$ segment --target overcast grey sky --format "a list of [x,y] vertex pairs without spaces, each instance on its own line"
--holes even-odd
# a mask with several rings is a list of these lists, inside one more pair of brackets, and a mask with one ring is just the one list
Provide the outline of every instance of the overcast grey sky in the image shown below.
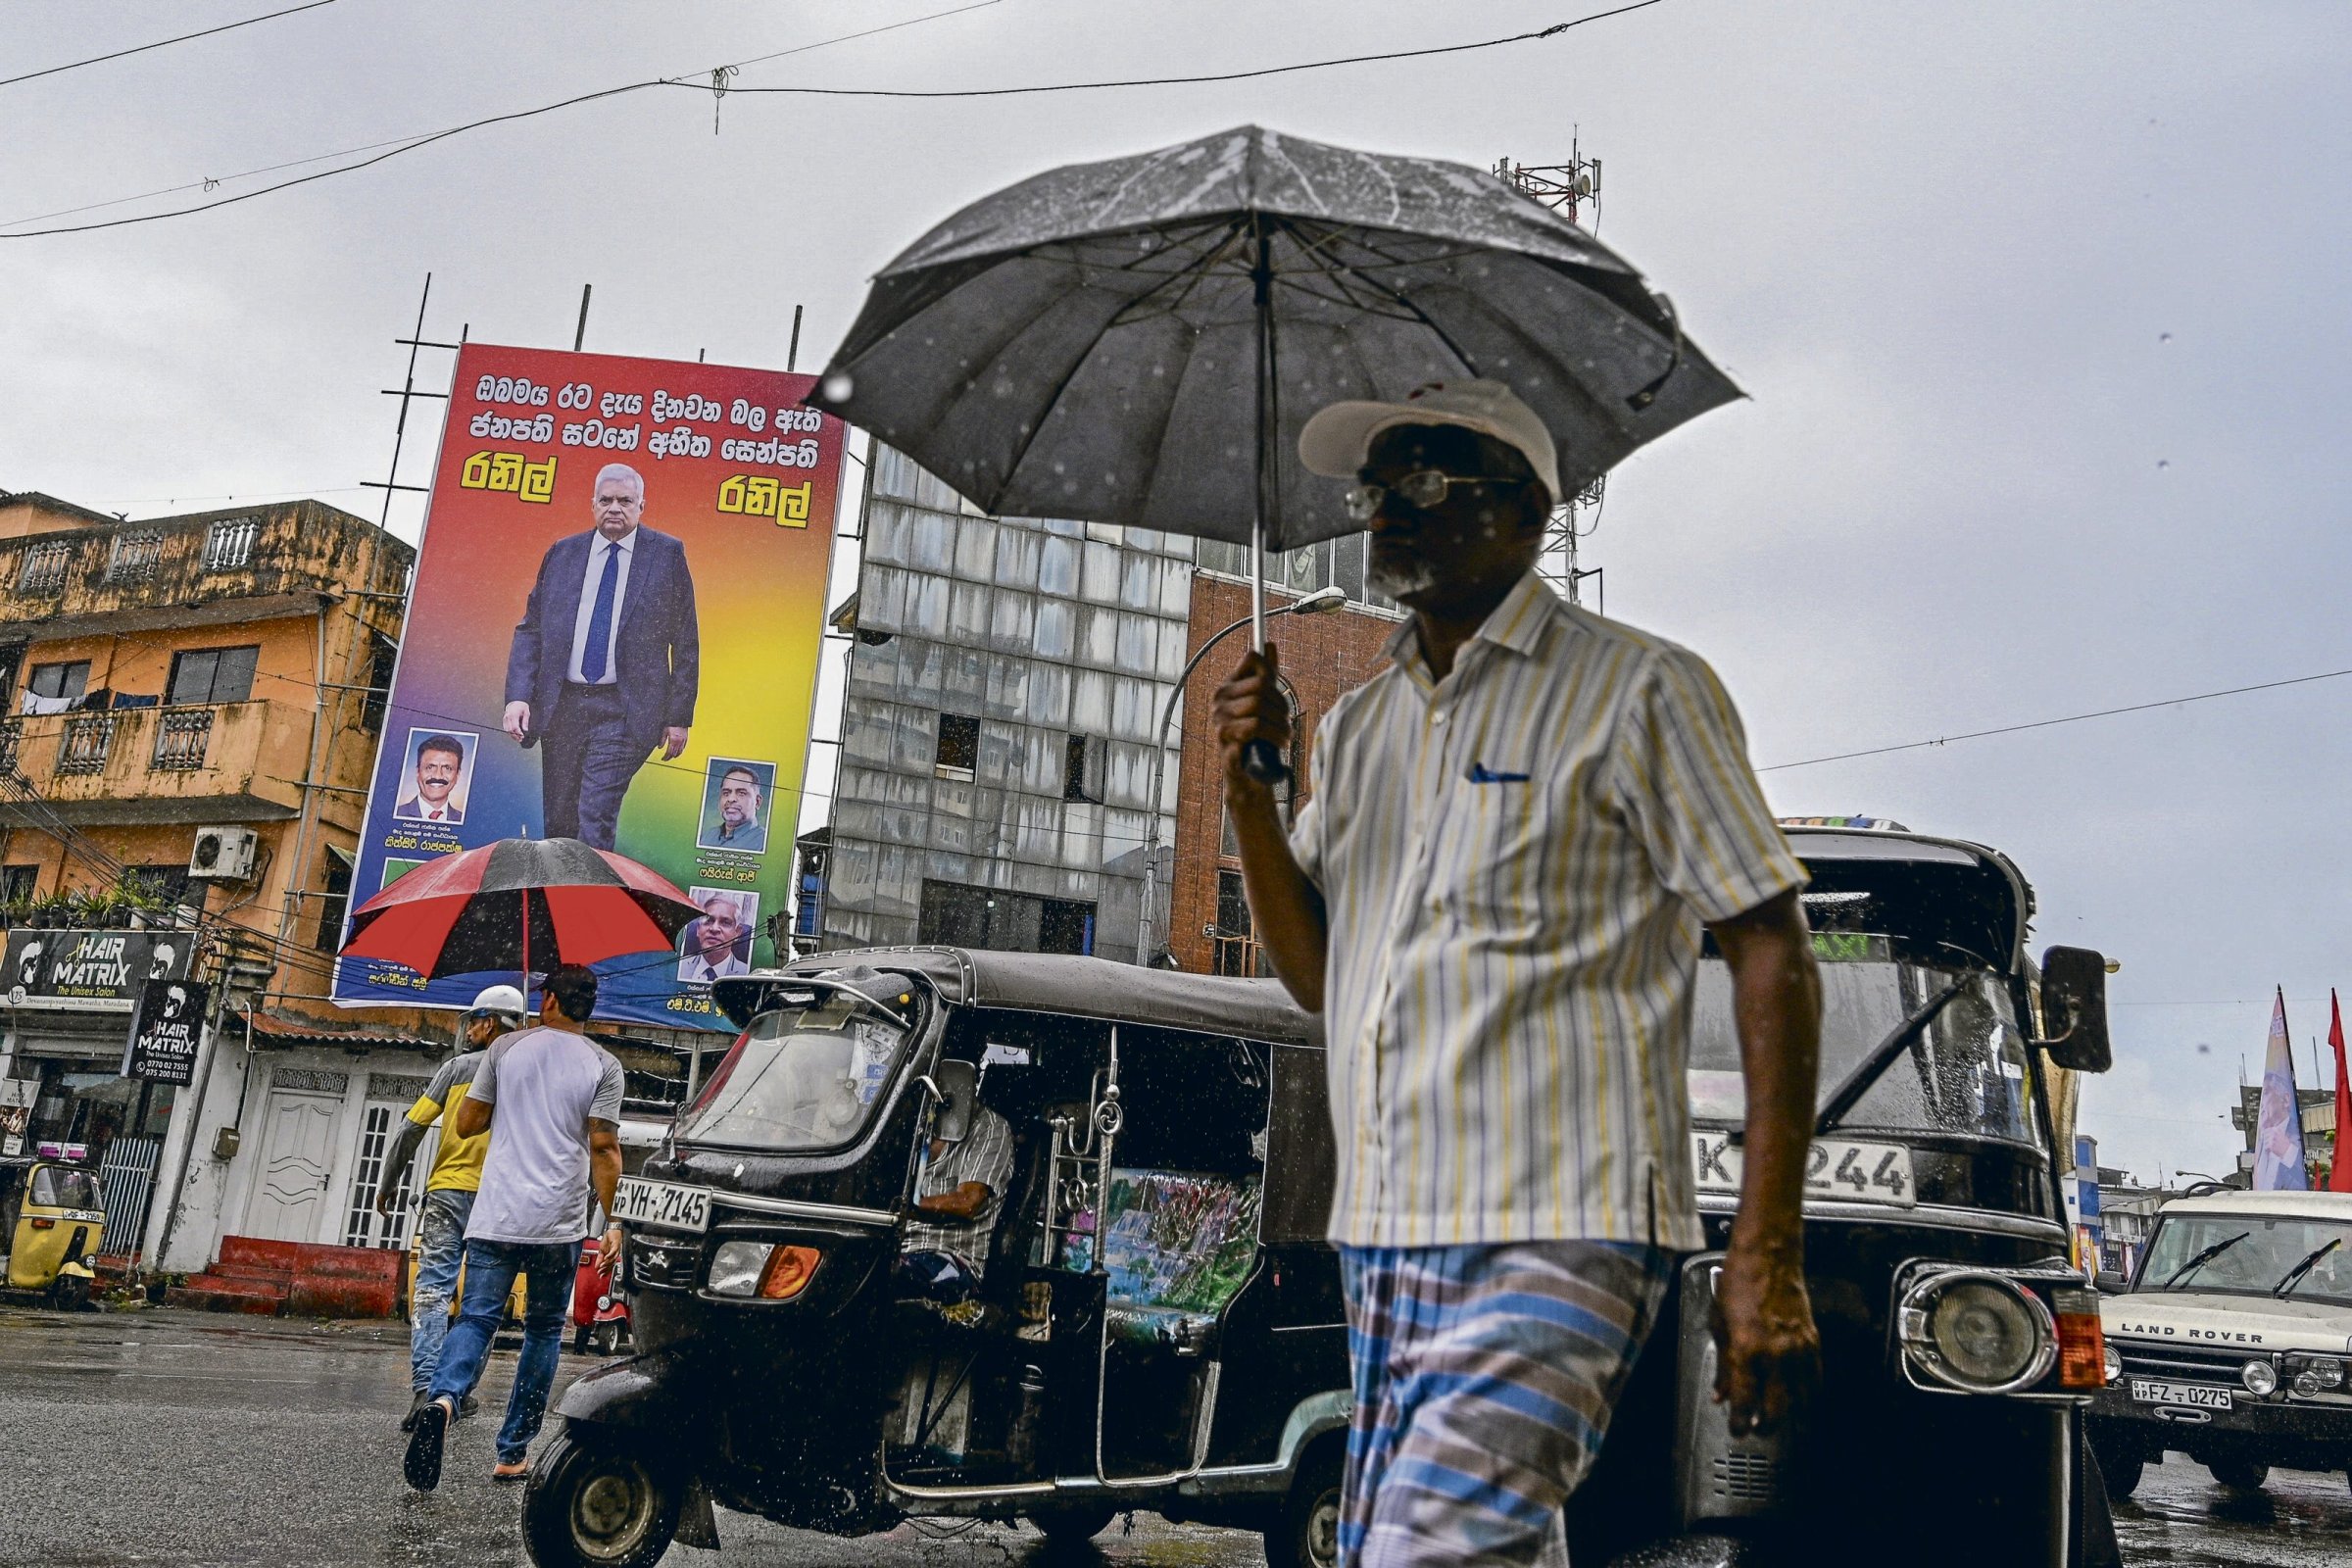
[[[839,339],[870,271],[955,206],[1043,166],[1132,152],[1250,121],[1322,139],[1485,164],[1563,158],[1574,129],[1606,166],[1599,234],[1644,270],[1752,398],[1673,434],[1620,470],[1588,561],[1606,566],[1607,610],[1710,655],[1741,703],[1760,765],[2352,666],[2343,584],[2352,143],[2352,12],[2337,4],[1755,4],[1669,0],[1538,44],[1250,82],[947,103],[729,97],[656,89],[473,132],[360,172],[188,219],[0,245],[0,489],[36,488],[137,516],[296,491],[374,514],[399,370],[422,274],[436,274],[430,334],[565,347],[583,281],[596,284],[590,348],[781,367],[795,303],[808,306],[804,369]],[[1783,810],[1867,812],[2006,848],[2039,889],[2039,936],[2113,954],[2119,1068],[2088,1091],[2083,1123],[2112,1164],[2223,1171],[2238,1141],[2223,1119],[2244,1059],[2257,1076],[2272,985],[2284,984],[2305,1082],[2329,985],[2352,985],[2352,814],[2344,810],[2352,679],[1765,776]],[[688,73],[949,8],[968,0],[700,4],[345,0],[284,20],[0,90],[0,233],[14,220],[363,145],[652,76]],[[1441,5],[1004,0],[980,10],[748,68],[741,84],[977,86],[1229,70],[1498,36],[1607,7],[1502,0]],[[286,0],[9,0],[0,77],[273,9]],[[195,192],[81,215],[111,218],[203,198]]]

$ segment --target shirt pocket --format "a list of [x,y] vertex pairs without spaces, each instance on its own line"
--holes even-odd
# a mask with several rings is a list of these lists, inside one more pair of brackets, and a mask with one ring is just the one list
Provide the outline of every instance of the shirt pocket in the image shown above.
[[1553,784],[1535,759],[1518,756],[1482,756],[1464,765],[1452,788],[1450,865],[1440,902],[1459,926],[1516,935],[1531,935],[1547,908],[1556,810]]

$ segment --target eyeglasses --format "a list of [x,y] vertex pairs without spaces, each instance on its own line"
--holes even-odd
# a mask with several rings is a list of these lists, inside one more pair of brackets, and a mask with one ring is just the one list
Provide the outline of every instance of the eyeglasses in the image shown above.
[[1350,520],[1367,524],[1379,514],[1388,497],[1394,496],[1415,510],[1427,510],[1444,503],[1453,485],[1506,486],[1526,484],[1529,480],[1476,475],[1461,476],[1429,467],[1402,474],[1394,484],[1364,483],[1348,489],[1344,502]]

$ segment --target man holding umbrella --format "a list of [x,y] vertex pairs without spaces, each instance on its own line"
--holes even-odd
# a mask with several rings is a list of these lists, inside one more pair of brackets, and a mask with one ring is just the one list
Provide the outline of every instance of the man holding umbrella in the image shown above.
[[1330,1235],[1342,1248],[1356,1387],[1340,1538],[1345,1561],[1378,1565],[1536,1561],[1556,1536],[1561,1505],[1588,1472],[1680,1253],[1699,1249],[1685,1078],[1700,927],[1712,934],[1732,972],[1747,1092],[1744,1191],[1718,1287],[1719,1384],[1738,1432],[1778,1423],[1816,1374],[1818,1344],[1801,1272],[1800,1190],[1815,1090],[1820,992],[1796,891],[1806,878],[1765,807],[1733,707],[1707,664],[1688,650],[1565,605],[1533,572],[1559,483],[1554,440],[1542,419],[1502,382],[1468,378],[1425,385],[1400,402],[1337,403],[1305,422],[1299,456],[1313,473],[1356,478],[1347,507],[1370,530],[1373,581],[1413,612],[1389,645],[1394,665],[1343,699],[1317,730],[1310,800],[1286,835],[1271,790],[1244,762],[1252,741],[1288,751],[1291,718],[1276,680],[1276,650],[1250,655],[1218,694],[1215,720],[1255,926],[1300,1005],[1327,1014],[1339,1165]]

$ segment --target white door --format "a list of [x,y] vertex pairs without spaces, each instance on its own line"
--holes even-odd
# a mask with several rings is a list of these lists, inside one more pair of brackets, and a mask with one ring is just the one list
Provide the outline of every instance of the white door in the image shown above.
[[336,1144],[335,1133],[344,1106],[342,1096],[271,1089],[265,1108],[261,1169],[248,1212],[245,1234],[264,1239],[303,1243],[318,1241],[326,1208]]

